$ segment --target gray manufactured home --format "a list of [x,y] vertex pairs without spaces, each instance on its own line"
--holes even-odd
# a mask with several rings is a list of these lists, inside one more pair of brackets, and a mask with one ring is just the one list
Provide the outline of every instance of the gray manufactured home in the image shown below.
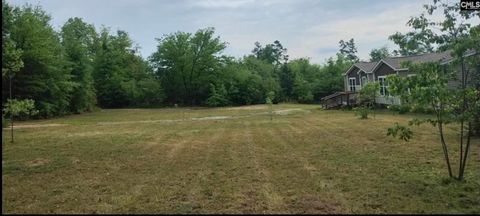
[[[431,62],[438,62],[445,65],[451,63],[454,59],[451,51],[444,51],[446,52],[432,53],[428,53],[419,55],[399,57],[390,57],[382,59],[377,62],[359,62],[352,65],[344,74],[344,92],[337,92],[321,99],[321,102],[324,108],[329,108],[347,105],[356,105],[356,95],[363,86],[369,82],[376,81],[380,84],[380,90],[378,95],[375,100],[375,103],[380,104],[389,105],[393,104],[398,105],[402,103],[399,98],[390,95],[388,91],[388,84],[385,79],[389,75],[396,74],[400,76],[414,76],[415,74],[410,72],[408,68],[403,68],[402,66],[404,62],[420,63]],[[470,52],[464,57],[478,56],[478,53]],[[458,81],[452,80],[451,83],[458,83]],[[459,67],[458,73],[460,77],[461,72]]]

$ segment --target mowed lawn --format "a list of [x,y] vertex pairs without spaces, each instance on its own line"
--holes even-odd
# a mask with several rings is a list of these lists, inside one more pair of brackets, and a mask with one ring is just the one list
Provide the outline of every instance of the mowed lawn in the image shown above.
[[[208,109],[204,108],[192,109],[184,108],[103,110],[96,112],[53,119],[21,122],[15,130],[16,142],[10,143],[9,130],[3,130],[2,147],[2,213],[300,213],[480,213],[480,139],[472,140],[465,182],[449,181],[436,129],[428,125],[413,128],[414,137],[409,143],[386,136],[386,130],[396,122],[405,123],[413,116],[395,114],[385,111],[378,113],[374,119],[360,120],[350,111],[321,110],[318,105],[281,104],[273,106],[276,111],[271,122],[267,106],[262,105],[230,108]],[[453,167],[457,170],[458,158],[456,146],[450,145]],[[447,141],[451,143],[458,140],[451,128],[447,132]]]

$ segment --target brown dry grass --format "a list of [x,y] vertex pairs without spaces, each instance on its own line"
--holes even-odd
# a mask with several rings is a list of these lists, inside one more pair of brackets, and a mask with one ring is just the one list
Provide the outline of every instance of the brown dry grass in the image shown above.
[[[22,124],[66,124],[61,127],[20,128],[16,130],[16,143],[10,144],[7,135],[2,140],[2,213],[480,213],[480,144],[478,138],[473,141],[465,182],[448,181],[440,146],[435,129],[427,125],[414,128],[415,138],[408,143],[385,136],[387,128],[397,121],[404,123],[412,116],[384,112],[376,115],[376,119],[358,120],[352,112],[319,110],[317,106],[284,104],[274,106],[282,115],[275,115],[272,122],[266,110],[248,109],[160,109],[110,110],[49,120],[26,122]],[[281,113],[287,109],[302,109],[306,112]],[[452,130],[448,130],[448,142],[456,139]],[[233,116],[227,119],[215,119],[214,116]],[[98,122],[123,122],[118,124],[98,124]],[[451,150],[456,162],[456,149],[452,145]],[[188,120],[208,117],[203,121]]]

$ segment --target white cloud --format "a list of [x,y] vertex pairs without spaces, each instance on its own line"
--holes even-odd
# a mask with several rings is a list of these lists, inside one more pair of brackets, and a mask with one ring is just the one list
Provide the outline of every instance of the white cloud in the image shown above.
[[338,41],[342,39],[347,40],[354,37],[361,58],[367,60],[370,49],[380,47],[384,45],[390,45],[390,49],[394,48],[393,44],[388,40],[388,36],[398,31],[405,32],[410,29],[405,25],[410,16],[417,16],[423,11],[422,4],[431,3],[431,0],[397,0],[385,1],[355,0],[346,1],[328,0],[178,0],[141,0],[137,1],[125,0],[105,0],[101,1],[89,0],[66,1],[60,0],[6,0],[19,6],[27,2],[42,5],[47,12],[52,14],[54,27],[60,27],[69,17],[76,16],[82,17],[87,22],[99,27],[103,24],[115,30],[120,29],[128,31],[135,42],[141,44],[143,57],[148,57],[156,48],[156,42],[153,38],[177,31],[193,32],[200,28],[214,27],[221,39],[229,43],[228,47],[224,53],[238,57],[248,54],[253,48],[255,40],[265,44],[278,40],[286,47],[291,58],[311,57],[313,63],[321,63],[327,58],[335,55],[338,49]]
[[194,2],[193,0],[193,5],[198,6],[205,8],[237,8],[255,2],[255,0],[195,0]]
[[320,53],[319,50],[330,50],[334,46],[338,47],[338,43],[340,39],[347,40],[354,37],[361,58],[367,60],[369,51],[376,46],[382,46],[388,43],[388,36],[398,31],[404,32],[410,29],[405,25],[410,16],[418,15],[422,9],[418,4],[408,4],[403,6],[382,11],[378,13],[365,14],[354,17],[346,17],[312,26],[308,28],[301,34],[292,41],[290,52],[292,56],[311,56],[314,61],[319,62],[323,61],[326,57],[334,55],[336,51],[331,52]]
[[[244,7],[230,12],[223,12],[221,17],[213,15],[194,21],[200,26],[215,26],[219,35],[230,44],[225,53],[234,55],[238,57],[250,53],[254,42],[259,40],[262,44],[271,43],[278,38],[286,48],[291,58],[310,57],[313,63],[322,63],[327,57],[334,56],[338,49],[338,41],[342,39],[347,40],[354,37],[358,48],[359,55],[363,60],[368,60],[369,50],[386,45],[392,50],[394,48],[393,43],[388,40],[388,36],[398,31],[405,32],[410,29],[405,25],[409,17],[418,15],[423,11],[422,4],[429,0],[412,2],[401,4],[391,8],[379,7],[373,10],[367,7],[358,9],[363,13],[353,13],[349,11],[338,15],[324,9],[324,5],[308,6],[307,2],[291,1],[277,1],[275,7],[258,8],[263,6],[256,2],[252,5],[256,8],[248,8],[249,13],[245,13],[245,7],[252,2],[242,1],[232,1],[230,7]],[[220,1],[204,0],[203,2],[215,2],[217,7],[227,7]],[[260,1],[267,5],[267,1]]]

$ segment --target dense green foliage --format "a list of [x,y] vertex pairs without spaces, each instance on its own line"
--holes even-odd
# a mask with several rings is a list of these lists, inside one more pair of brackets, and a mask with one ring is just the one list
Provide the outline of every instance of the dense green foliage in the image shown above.
[[355,54],[358,52],[353,38],[352,38],[348,41],[340,40],[339,42],[340,50],[340,54],[341,54],[345,55],[347,59],[354,62],[358,62],[359,60],[358,56]]
[[[342,73],[359,60],[354,39],[340,40],[338,54],[328,59],[324,65],[312,64],[307,58],[289,59],[286,48],[277,40],[270,44],[261,45],[258,41],[253,46],[252,53],[241,58],[235,58],[221,54],[227,45],[215,32],[213,28],[201,29],[194,33],[182,32],[175,32],[158,39],[158,49],[147,59],[143,59],[127,32],[120,30],[113,34],[105,27],[98,29],[79,18],[70,18],[57,33],[50,24],[51,17],[39,7],[28,5],[21,7],[13,7],[2,0],[2,105],[9,96],[9,83],[12,79],[12,97],[19,99],[34,99],[39,112],[38,117],[44,117],[89,111],[98,106],[104,108],[139,107],[161,106],[178,104],[190,106],[194,105],[221,106],[256,104],[265,103],[267,92],[274,92],[275,96],[273,103],[284,102],[315,103],[323,97],[343,89],[343,78]],[[407,23],[417,31],[405,34],[397,33],[390,38],[401,48],[394,53],[401,54],[412,54],[430,51],[437,47],[442,50],[454,47],[460,53],[467,47],[478,46],[478,41],[466,36],[478,34],[478,26],[471,26],[462,22],[449,22],[457,17],[463,20],[479,14],[473,13],[452,16],[454,9],[445,10],[444,14],[449,18],[441,26],[443,30],[439,33],[430,31],[429,26],[438,24],[428,22],[427,15],[436,8],[429,7],[426,14],[412,19]],[[371,60],[377,60],[391,55],[386,46],[370,51]]]
[[362,106],[358,106],[360,107],[356,107],[352,109],[355,111],[355,115],[359,117],[359,119],[368,119],[368,115],[371,111],[368,107]]
[[211,84],[210,95],[208,99],[207,98],[206,104],[209,106],[215,107],[220,106],[225,106],[230,104],[226,90],[224,85],[222,83],[220,86],[217,91],[215,85]]
[[221,54],[228,44],[216,36],[213,28],[201,29],[194,33],[176,32],[157,39],[158,43],[157,50],[147,59],[143,59],[127,32],[120,30],[113,34],[109,28],[103,27],[99,29],[77,17],[68,19],[57,33],[50,24],[51,18],[44,10],[37,6],[26,5],[22,7],[14,7],[2,0],[2,106],[10,96],[10,79],[12,83],[12,98],[21,99],[33,99],[39,112],[38,117],[48,117],[72,113],[89,112],[97,106],[104,108],[139,107],[161,106],[178,104],[190,106],[222,106],[256,104],[264,104],[268,92],[273,92],[276,96],[272,102],[290,102],[311,103],[318,102],[322,97],[341,90],[343,86],[342,73],[358,59],[353,39],[345,43],[340,43],[340,50],[336,57],[328,59],[325,65],[312,64],[308,59],[294,59],[289,61],[286,48],[277,40],[270,44],[262,45],[256,41],[251,54],[238,59]]
[[[401,97],[404,105],[412,108],[417,107],[430,107],[434,114],[428,118],[420,119],[412,119],[409,124],[416,125],[423,123],[429,123],[433,126],[438,128],[438,130],[450,178],[454,177],[458,179],[463,179],[466,157],[467,159],[472,134],[473,130],[472,125],[479,110],[480,93],[473,87],[466,84],[463,72],[461,82],[457,83],[454,89],[449,82],[455,74],[454,71],[443,65],[436,63],[423,63],[421,64],[412,64],[408,65],[410,71],[415,72],[416,76],[406,77],[402,77],[395,75],[388,78],[390,85],[390,92]],[[444,132],[446,125],[453,123],[458,123],[454,125],[459,125],[460,148],[460,152],[458,176],[453,176],[450,161],[448,147],[444,137]],[[405,126],[397,126],[389,129],[388,135],[397,136],[397,132],[401,139],[407,140],[411,138],[411,133],[405,138]],[[465,152],[462,148],[465,147]]]
[[[472,136],[479,123],[480,104],[480,83],[478,77],[480,70],[479,44],[480,40],[480,25],[472,25],[467,21],[475,17],[480,18],[480,11],[460,11],[459,2],[454,3],[447,1],[434,0],[432,4],[423,6],[427,10],[418,17],[412,17],[407,24],[414,29],[404,34],[398,32],[390,37],[401,49],[396,51],[402,54],[413,54],[437,50],[452,50],[454,59],[448,65],[442,65],[437,62],[426,62],[415,64],[406,62],[404,66],[417,76],[405,77],[391,75],[388,79],[390,84],[389,89],[392,94],[401,97],[403,104],[411,109],[428,107],[432,110],[434,115],[424,119],[412,119],[409,124],[416,125],[423,123],[429,123],[438,128],[438,132],[449,176],[459,180],[463,179]],[[449,145],[445,140],[445,126],[452,123],[452,127],[458,126],[458,144],[460,152],[458,166],[458,175],[453,174]],[[405,140],[410,139],[411,135],[405,126],[396,126],[388,130],[389,135],[398,136]],[[435,11],[441,11],[443,15],[440,20],[436,17],[432,16]]]
[[[471,10],[467,11],[461,11],[460,2],[458,1],[434,0],[431,4],[424,5],[425,11],[418,16],[413,16],[408,20],[407,25],[413,29],[411,31],[404,33],[397,32],[389,37],[395,44],[399,46],[399,50],[394,50],[394,54],[407,55],[421,54],[438,50],[442,51],[459,48],[457,43],[462,40],[468,40],[470,36],[469,32],[472,27],[472,22],[468,22],[473,18],[480,18],[480,11]],[[478,24],[472,28],[478,28]],[[442,14],[434,14],[435,12]]]
[[96,35],[95,28],[91,25],[85,23],[79,18],[70,18],[64,25],[61,32],[62,44],[66,51],[65,56],[67,62],[67,66],[71,74],[71,81],[75,83],[71,92],[70,105],[70,111],[75,112],[89,111],[93,109],[96,101],[93,83],[92,70],[93,72],[92,61],[94,56],[93,49]]
[[178,32],[168,35],[163,38],[157,39],[159,43],[158,50],[150,57],[153,64],[157,75],[162,81],[162,83],[166,90],[167,100],[173,103],[180,102],[184,104],[196,105],[204,101],[208,98],[209,84],[215,81],[216,74],[219,73],[220,59],[218,55],[225,47],[225,43],[220,41],[220,37],[214,37],[214,31],[211,27],[206,29],[202,29],[193,34],[182,32]]
[[[4,114],[10,117],[10,121],[7,123],[11,124],[11,142],[14,142],[13,123],[16,118],[24,119],[28,119],[29,117],[37,114],[38,112],[39,111],[35,109],[35,103],[33,100],[29,99],[22,100],[12,99],[8,99],[4,106],[3,110],[2,110]],[[2,128],[7,126],[7,124],[5,120],[3,114],[2,116]]]
[[378,82],[368,82],[360,89],[357,99],[360,104],[364,104],[373,105],[373,104],[378,93],[379,93],[380,85]]
[[372,49],[369,55],[370,55],[370,61],[380,61],[380,60],[391,56],[391,54],[386,46],[376,49]]
[[[13,76],[12,86],[14,98],[23,99],[34,99],[39,110],[41,116],[51,116],[66,113],[69,105],[70,96],[74,83],[70,81],[71,76],[66,66],[67,66],[64,56],[64,50],[60,43],[58,35],[48,23],[50,21],[50,17],[38,7],[26,6],[22,8],[13,8],[11,11],[11,25],[8,25],[7,29],[1,29],[6,31],[8,36],[14,43],[16,49],[20,52],[19,60],[23,62],[23,67],[19,67],[19,69]],[[6,102],[6,95],[8,95],[8,85],[3,85],[2,90],[2,102]],[[3,83],[7,83],[8,77],[2,76]]]
[[27,118],[38,113],[38,110],[35,109],[35,105],[34,101],[30,99],[21,100],[11,99],[13,100],[8,99],[4,109],[3,110],[7,116],[10,116],[22,118]]
[[357,96],[357,100],[360,106],[360,107],[356,108],[356,114],[360,116],[361,119],[367,119],[370,112],[374,112],[375,106],[375,99],[380,89],[380,84],[377,82],[370,82],[366,84],[365,84],[359,92]]
[[96,55],[93,64],[93,75],[98,103],[101,107],[113,108],[137,106],[152,106],[160,104],[164,98],[164,94],[161,85],[148,64],[139,54],[138,50],[132,45],[133,43],[126,32],[118,30],[116,35],[110,35],[108,29],[103,28],[98,37],[98,43],[96,49]]
[[132,42],[127,33],[120,31],[115,35],[111,35],[108,29],[103,28],[98,34],[93,25],[85,23],[81,18],[71,18],[62,26],[60,32],[56,32],[50,24],[51,17],[39,7],[28,5],[21,7],[12,7],[2,0],[2,106],[10,96],[10,80],[12,89],[12,98],[21,99],[33,99],[39,111],[37,117],[48,117],[71,113],[78,113],[91,110],[96,106],[106,107],[151,106],[160,105],[164,98],[164,93],[160,83],[147,62],[138,55],[138,51],[133,47]]

